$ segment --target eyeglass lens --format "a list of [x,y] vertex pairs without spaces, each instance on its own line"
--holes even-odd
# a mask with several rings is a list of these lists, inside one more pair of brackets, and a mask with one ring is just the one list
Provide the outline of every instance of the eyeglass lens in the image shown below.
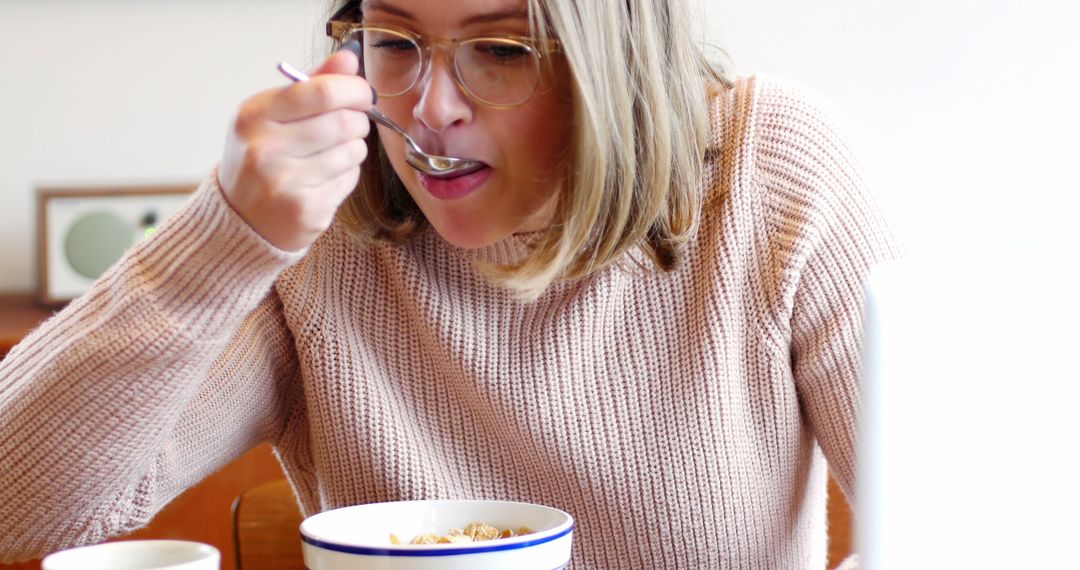
[[[526,101],[535,91],[540,75],[540,62],[538,54],[527,44],[508,38],[478,38],[461,42],[454,52],[454,67],[459,81],[472,96],[486,103],[502,106],[515,105]],[[393,96],[402,94],[412,88],[419,78],[423,65],[423,50],[413,38],[391,30],[362,28],[349,33],[342,41],[358,40],[363,48],[362,74],[381,96]]]

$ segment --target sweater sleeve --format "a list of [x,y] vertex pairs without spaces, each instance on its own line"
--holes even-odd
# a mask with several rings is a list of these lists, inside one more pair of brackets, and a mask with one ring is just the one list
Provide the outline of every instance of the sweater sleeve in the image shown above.
[[27,336],[0,364],[0,563],[31,558],[60,549],[95,542],[145,526],[157,511],[186,488],[261,441],[272,440],[283,430],[298,364],[273,284],[280,272],[303,255],[278,250],[253,231],[226,203],[213,173],[182,209],[99,279],[89,291]]
[[761,112],[756,128],[756,179],[763,187],[779,282],[776,321],[781,332],[777,340],[790,355],[792,373],[804,415],[830,465],[830,469],[850,501],[854,499],[856,424],[859,416],[864,280],[877,263],[902,255],[895,230],[879,197],[869,190],[863,172],[847,146],[841,129],[807,93],[769,80],[756,91]]

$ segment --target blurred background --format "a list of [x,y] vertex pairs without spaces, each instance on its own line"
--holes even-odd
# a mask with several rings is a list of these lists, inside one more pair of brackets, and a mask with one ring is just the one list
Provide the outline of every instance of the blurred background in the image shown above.
[[[829,102],[845,124],[876,188],[891,198],[915,249],[1074,242],[1079,183],[1071,168],[1080,156],[1080,80],[1080,40],[1072,28],[1080,18],[1080,4],[1061,1],[954,0],[889,2],[762,0],[751,2],[691,0],[702,40],[726,53],[729,68],[738,74],[768,73],[802,85]],[[29,291],[35,287],[35,187],[196,184],[218,159],[231,113],[246,96],[284,81],[273,68],[280,59],[310,67],[328,48],[320,30],[327,8],[322,0],[250,0],[169,2],[164,0],[3,0],[0,4],[0,244],[0,292]]]
[[1058,0],[1009,1],[1005,0],[912,0],[885,2],[764,0],[753,2],[697,0],[697,10],[709,31],[704,35],[727,49],[738,73],[766,72],[801,83],[832,103],[845,122],[877,190],[892,197],[915,253],[954,249],[1056,246],[1078,242],[1076,227],[1080,182],[1073,169],[1080,155],[1080,79],[1080,39],[1073,29],[1080,18],[1080,4]]

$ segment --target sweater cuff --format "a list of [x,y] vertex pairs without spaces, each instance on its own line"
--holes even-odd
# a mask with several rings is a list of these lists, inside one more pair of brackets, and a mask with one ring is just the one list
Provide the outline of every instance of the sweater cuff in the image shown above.
[[264,298],[281,272],[304,257],[308,249],[292,252],[279,249],[260,235],[233,209],[224,197],[216,167],[180,210],[165,221],[153,235],[136,246],[129,260],[138,267],[139,281],[146,287],[145,292],[152,295],[160,308],[167,313],[194,317],[212,331],[228,322],[236,313],[245,314]]

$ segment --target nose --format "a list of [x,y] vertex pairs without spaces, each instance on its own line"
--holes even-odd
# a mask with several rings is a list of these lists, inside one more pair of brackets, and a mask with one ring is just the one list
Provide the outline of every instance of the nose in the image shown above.
[[435,133],[442,133],[451,126],[467,124],[472,119],[473,113],[472,102],[460,89],[455,80],[454,70],[444,58],[433,56],[425,76],[420,82],[421,95],[413,110],[414,118]]

